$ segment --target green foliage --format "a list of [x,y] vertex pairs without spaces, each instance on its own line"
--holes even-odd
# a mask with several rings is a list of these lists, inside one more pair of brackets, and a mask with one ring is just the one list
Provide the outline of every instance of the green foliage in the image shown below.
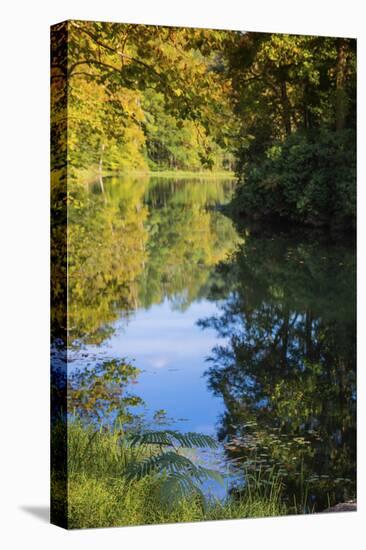
[[183,498],[173,506],[161,506],[161,501],[156,492],[156,484],[147,478],[131,486],[118,479],[98,476],[93,477],[85,476],[74,476],[69,480],[68,493],[69,500],[68,519],[68,528],[90,528],[135,525],[143,525],[221,520],[278,516],[288,514],[288,509],[283,505],[273,492],[272,498],[257,496],[253,490],[251,497],[238,497],[224,502],[216,501],[204,510],[199,500],[192,498]]
[[236,213],[256,218],[284,220],[299,224],[337,226],[342,229],[349,229],[355,226],[355,203],[356,185],[355,181],[356,69],[355,40],[339,38],[252,33],[247,33],[238,40],[232,41],[227,51],[233,91],[233,107],[240,120],[240,135],[237,148],[238,172],[241,182],[233,204]]
[[[54,27],[52,35],[52,60],[53,112],[61,114],[66,100],[68,112],[67,147],[60,143],[67,156],[69,177],[80,177],[85,170],[122,171],[133,170],[145,171],[149,168],[166,168],[194,170],[231,167],[233,160],[228,145],[233,124],[229,116],[230,107],[225,88],[226,76],[216,69],[226,32],[126,24],[79,21],[69,21]],[[62,85],[68,84],[66,98]],[[54,133],[56,143],[58,133]]]
[[[218,31],[109,23],[72,21],[56,26],[53,35],[52,80],[53,115],[52,151],[60,151],[68,162],[68,178],[84,179],[94,171],[94,175],[112,171],[183,170],[191,171],[232,169],[236,163],[243,190],[239,190],[235,203],[237,212],[263,217],[274,216],[301,224],[328,225],[334,221],[338,226],[348,228],[355,225],[355,145],[353,136],[356,122],[356,49],[354,40],[343,38]],[[65,102],[68,116],[67,147],[64,128]],[[56,171],[63,163],[55,156],[53,166]],[[65,42],[62,31],[66,37],[68,58],[65,62]]]
[[[211,520],[269,516],[286,514],[287,510],[280,501],[279,486],[274,484],[272,494],[251,481],[251,491],[234,497],[229,497],[225,502],[211,501],[203,508],[201,499],[194,488],[177,494],[177,498],[164,500],[165,490],[170,494],[177,491],[184,484],[190,484],[186,477],[184,482],[177,474],[178,484],[174,489],[167,484],[162,492],[162,480],[153,473],[139,480],[129,481],[123,473],[134,464],[139,463],[150,456],[152,445],[133,445],[117,430],[97,430],[78,421],[72,421],[68,427],[68,485],[67,489],[68,507],[68,528],[103,527]],[[54,506],[62,508],[65,493],[55,477],[53,483]]]
[[140,371],[135,367],[122,360],[113,359],[96,365],[88,369],[76,370],[68,374],[68,386],[67,390],[68,400],[68,410],[75,416],[87,419],[89,421],[108,424],[111,420],[120,425],[132,422],[135,418],[130,411],[130,407],[135,407],[143,404],[142,399],[127,392],[126,387],[137,378]]
[[74,417],[68,420],[67,437],[67,446],[68,450],[67,461],[67,467],[68,475],[72,476],[83,475],[93,477],[109,477],[113,478],[120,477],[131,465],[149,456],[149,451],[145,448],[137,446],[131,446],[126,437],[119,427],[114,428],[105,426],[100,428],[94,424],[90,423],[86,423],[84,417]]
[[210,137],[202,124],[197,121],[177,119],[167,112],[163,94],[158,94],[153,90],[145,90],[143,106],[145,112],[144,131],[145,131],[148,162],[151,169],[160,171],[165,170],[188,170],[192,172],[207,168],[217,170],[233,165],[233,156],[222,148]]
[[[209,386],[215,394],[222,397],[226,406],[218,433],[219,439],[225,444],[227,455],[255,475],[260,468],[264,475],[276,468],[283,485],[282,497],[291,507],[295,498],[299,510],[321,510],[332,504],[355,497],[356,457],[355,435],[356,425],[355,316],[354,288],[355,282],[355,252],[348,247],[324,242],[311,231],[310,238],[301,240],[288,234],[276,235],[272,231],[266,236],[247,236],[245,243],[229,261],[218,266],[217,270],[230,286],[230,292],[218,315],[202,321],[200,326],[214,328],[226,343],[213,349],[210,359],[211,365],[207,372]],[[219,300],[221,296],[219,287],[212,286],[211,299]]]
[[[222,484],[223,478],[219,472],[196,464],[181,452],[186,448],[216,448],[217,444],[214,439],[207,435],[189,432],[185,433],[169,430],[163,431],[152,431],[139,434],[133,434],[129,439],[132,446],[138,445],[143,446],[153,446],[156,452],[156,445],[159,450],[156,454],[132,465],[127,471],[127,480],[139,480],[154,473],[158,475],[160,480],[160,495],[163,503],[171,505],[174,501],[189,497],[193,494],[198,495],[203,505],[207,504],[199,485],[207,479],[214,479]],[[167,447],[174,450],[166,450]]]
[[[129,411],[129,407],[141,404],[142,400],[135,396],[125,395],[126,385],[137,376],[137,369],[121,361],[111,360],[92,368],[74,372],[68,378],[68,390],[69,408],[73,414],[68,421],[68,473],[88,471],[123,476],[128,483],[135,482],[147,477],[154,477],[158,483],[161,502],[171,506],[177,501],[197,495],[203,506],[207,503],[199,485],[208,478],[223,482],[221,473],[196,464],[184,454],[184,449],[199,448],[216,448],[217,444],[214,439],[206,435],[192,432],[182,433],[173,430],[134,432],[125,435],[124,424],[133,422],[134,416]],[[105,427],[97,429],[99,423]],[[117,429],[112,428],[111,420]],[[143,460],[137,460],[142,455]],[[88,459],[93,463],[88,465]]]
[[201,179],[187,179],[183,181],[173,179],[151,178],[146,197],[150,213],[147,223],[149,234],[147,249],[148,260],[140,281],[140,301],[146,307],[154,303],[159,303],[168,296],[178,309],[183,310],[195,299],[203,293],[213,266],[223,259],[233,251],[240,240],[230,219],[218,212],[215,207],[230,200],[234,187],[233,181]]
[[[68,204],[68,295],[69,299],[68,314],[69,339],[72,344],[84,342],[97,344],[104,340],[112,331],[111,324],[122,311],[127,312],[135,308],[138,293],[137,280],[143,268],[146,257],[145,245],[148,235],[144,225],[148,211],[143,203],[143,197],[146,187],[146,179],[129,178],[119,187],[120,193],[117,197],[108,197],[98,189],[69,183]],[[66,285],[66,277],[60,280]]]
[[300,131],[290,136],[283,142],[271,147],[266,153],[266,157],[258,165],[253,164],[248,170],[242,184],[238,187],[233,206],[237,210],[259,218],[278,220],[285,220],[306,225],[354,228],[356,216],[356,161],[354,137],[351,131],[334,132],[324,129],[317,131],[313,130],[308,132]]
[[174,430],[166,430],[162,431],[146,431],[140,434],[134,434],[130,437],[131,445],[161,445],[176,448],[177,444],[185,448],[192,448],[196,447],[213,449],[217,448],[217,442],[211,437],[204,434],[193,432],[182,433]]
[[[224,179],[187,179],[183,182],[172,178],[157,178],[125,176],[121,178],[104,178],[102,193],[99,183],[85,187],[81,185],[69,184],[68,205],[68,257],[61,256],[63,241],[62,227],[54,227],[52,241],[53,253],[59,261],[53,263],[54,273],[53,289],[63,304],[66,281],[68,284],[68,333],[70,345],[99,344],[113,333],[113,322],[119,317],[128,318],[129,313],[141,305],[147,307],[154,303],[159,303],[167,296],[176,301],[178,307],[187,307],[205,287],[211,268],[233,250],[239,240],[233,222],[212,207],[231,199],[234,187],[233,181]],[[59,323],[66,325],[65,311],[54,308],[53,314],[60,317]],[[68,266],[68,279],[66,279],[66,262]]]
[[[335,226],[348,229],[355,227],[355,158],[356,68],[355,41],[349,39],[233,32],[94,22],[72,21],[56,26],[52,34],[52,269],[53,337],[73,348],[89,344],[99,345],[112,334],[115,320],[139,307],[162,302],[166,296],[181,310],[211,289],[213,299],[221,298],[222,288],[226,291],[221,317],[203,321],[201,325],[215,327],[226,343],[214,350],[208,376],[211,389],[223,397],[227,409],[219,432],[228,456],[244,465],[247,481],[223,502],[205,502],[200,485],[209,479],[221,480],[220,474],[192,461],[186,449],[215,447],[216,443],[206,435],[173,431],[141,431],[141,418],[130,411],[143,402],[126,390],[139,371],[124,360],[109,360],[88,369],[67,373],[68,423],[61,403],[59,425],[53,429],[53,455],[62,462],[67,435],[68,520],[71,527],[186,521],[281,514],[287,511],[313,511],[310,496],[324,509],[326,499],[335,501],[354,493],[355,435],[354,311],[349,296],[354,261],[346,253],[339,259],[330,249],[320,252],[319,244],[246,240],[245,246],[233,253],[241,242],[230,220],[217,210],[231,192],[230,183],[198,180],[185,182],[125,178],[119,182],[103,179],[105,172],[160,170],[231,170],[235,152],[240,183],[234,202],[237,213],[316,226]],[[65,505],[66,477],[55,471],[52,478],[55,507]],[[64,388],[56,385],[52,393],[65,395]],[[97,185],[84,185],[98,175]],[[164,422],[165,413],[158,411],[156,418]]]

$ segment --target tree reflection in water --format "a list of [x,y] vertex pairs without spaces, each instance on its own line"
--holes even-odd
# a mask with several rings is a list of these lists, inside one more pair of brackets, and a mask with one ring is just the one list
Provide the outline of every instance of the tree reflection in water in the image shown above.
[[[332,503],[355,497],[356,427],[355,304],[355,259],[353,247],[343,246],[281,235],[264,237],[248,236],[230,261],[217,267],[217,275],[230,285],[230,293],[223,303],[220,315],[200,321],[201,327],[214,327],[219,335],[227,338],[227,344],[214,348],[210,359],[211,365],[206,374],[209,386],[214,393],[224,399],[226,410],[220,421],[219,438],[225,443],[227,456],[238,461],[248,471],[260,469],[264,477],[275,469],[282,476],[285,497],[299,508],[320,510]],[[222,298],[222,286],[212,285],[210,293],[212,299]]]

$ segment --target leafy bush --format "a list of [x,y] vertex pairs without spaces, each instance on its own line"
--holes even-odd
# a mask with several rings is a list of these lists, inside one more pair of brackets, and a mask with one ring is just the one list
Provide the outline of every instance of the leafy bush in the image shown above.
[[234,209],[240,214],[250,215],[257,218],[269,218],[273,220],[285,220],[311,226],[339,226],[352,229],[355,225],[356,209],[356,157],[354,133],[349,130],[337,132],[321,129],[305,133],[299,131],[291,135],[282,143],[270,147],[261,161],[247,165],[233,202]]

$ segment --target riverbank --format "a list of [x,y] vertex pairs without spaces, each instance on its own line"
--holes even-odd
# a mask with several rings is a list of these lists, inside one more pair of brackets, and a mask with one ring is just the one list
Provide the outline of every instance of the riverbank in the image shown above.
[[114,176],[123,177],[125,176],[139,178],[151,178],[202,179],[235,179],[236,177],[235,173],[231,171],[191,171],[175,170],[153,171],[132,170],[130,171],[103,171],[100,173],[97,168],[89,168],[91,169],[79,171],[76,175],[77,179],[83,183],[88,184],[94,183],[100,179],[100,177],[105,178]]
[[[161,501],[161,488],[167,474],[160,475],[154,472],[139,479],[129,480],[126,473],[132,465],[148,459],[150,453],[146,445],[138,445],[131,447],[124,436],[117,430],[97,431],[78,422],[70,422],[68,428],[68,528],[73,529],[77,528],[104,527],[227,519],[233,519],[284,515],[289,513],[286,507],[281,501],[281,484],[277,478],[271,487],[253,481],[241,496],[229,497],[223,502],[216,499],[205,502],[193,491],[186,495],[167,502]],[[57,481],[54,486],[55,504],[57,507]],[[63,494],[61,490],[59,506],[63,507]]]
[[202,171],[198,172],[190,171],[176,171],[164,171],[158,172],[152,171],[147,173],[150,177],[173,178],[185,179],[183,178],[211,179],[209,178],[216,179],[220,178],[229,179],[235,179],[235,173],[230,171],[217,171],[219,172],[211,171]]

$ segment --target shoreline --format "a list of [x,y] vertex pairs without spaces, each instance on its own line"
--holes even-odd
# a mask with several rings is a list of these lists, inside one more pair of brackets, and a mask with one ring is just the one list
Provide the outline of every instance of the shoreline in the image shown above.
[[[208,172],[177,171],[144,171],[132,170],[130,171],[108,171],[102,172],[101,177],[105,178],[114,176],[119,177],[126,177],[130,176],[138,178],[165,178],[188,179],[228,179],[232,180],[236,179],[235,173],[231,171],[223,172],[224,171]],[[101,174],[97,170],[85,173],[84,177],[81,173],[80,178],[84,184],[91,184],[97,182]]]

